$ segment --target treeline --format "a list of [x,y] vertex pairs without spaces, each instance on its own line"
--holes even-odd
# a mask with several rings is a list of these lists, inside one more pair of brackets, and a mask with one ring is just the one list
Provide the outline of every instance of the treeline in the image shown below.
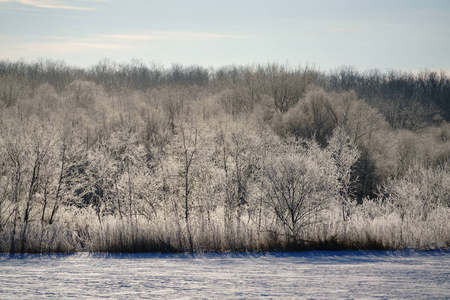
[[449,79],[445,74],[425,71],[416,75],[411,73],[374,71],[362,73],[348,67],[327,73],[309,67],[293,67],[275,64],[208,69],[198,66],[173,65],[167,68],[156,64],[148,65],[138,61],[122,65],[105,59],[95,66],[85,69],[67,66],[64,62],[42,61],[34,63],[0,61],[0,252],[112,251],[254,251],[293,249],[441,248],[450,246],[450,170]]
[[[276,65],[228,66],[216,69],[195,65],[186,67],[179,64],[173,64],[168,67],[155,63],[147,64],[139,60],[120,64],[105,58],[97,64],[87,69],[69,66],[62,61],[42,60],[35,63],[0,61],[0,74],[5,81],[8,77],[19,79],[29,87],[34,88],[43,83],[51,84],[59,93],[67,84],[75,80],[91,81],[101,85],[107,92],[113,92],[123,88],[145,90],[151,88],[176,84],[186,86],[205,86],[231,84],[242,82],[252,83],[277,79],[272,85],[283,83],[285,96],[295,102],[302,90],[305,82],[299,86],[298,81],[302,79],[321,87],[328,91],[340,92],[347,91],[355,91],[359,97],[380,110],[387,119],[390,125],[396,128],[418,129],[430,123],[436,124],[442,119],[450,121],[450,79],[444,72],[422,70],[417,75],[411,72],[374,70],[362,72],[350,67],[343,67],[327,73],[320,71],[313,67],[295,68],[285,65]],[[294,83],[297,87],[289,87],[289,82]],[[284,91],[271,91],[276,94]]]

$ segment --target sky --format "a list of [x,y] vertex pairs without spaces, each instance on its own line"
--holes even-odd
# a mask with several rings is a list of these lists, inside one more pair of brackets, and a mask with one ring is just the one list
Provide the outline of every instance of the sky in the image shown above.
[[126,63],[134,60],[168,66],[174,63],[185,65],[201,65],[205,67],[275,63],[303,66],[309,65],[325,71],[348,65],[364,71],[369,69],[417,71],[424,69],[450,72],[450,0],[409,1],[403,0],[315,0],[164,0],[0,0],[0,60],[16,61],[20,59],[32,62],[42,59],[63,60],[70,65],[89,67],[106,58],[119,63]]

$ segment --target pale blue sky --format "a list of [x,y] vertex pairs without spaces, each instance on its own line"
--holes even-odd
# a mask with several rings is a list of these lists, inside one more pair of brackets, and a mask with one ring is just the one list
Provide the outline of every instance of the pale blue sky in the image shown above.
[[172,63],[193,64],[216,67],[233,64],[244,65],[256,63],[278,62],[293,65],[314,65],[325,71],[341,66],[353,66],[361,70],[374,69],[396,69],[416,71],[425,68],[450,72],[450,0],[425,1],[365,0],[331,1],[276,0],[272,1],[240,0],[212,1],[202,0],[183,1],[179,0],[138,0],[134,1],[102,0],[0,0],[0,59],[35,61],[39,58],[63,60],[70,65],[89,66],[104,58],[110,58],[118,63],[139,59],[146,63],[151,61],[168,66]]

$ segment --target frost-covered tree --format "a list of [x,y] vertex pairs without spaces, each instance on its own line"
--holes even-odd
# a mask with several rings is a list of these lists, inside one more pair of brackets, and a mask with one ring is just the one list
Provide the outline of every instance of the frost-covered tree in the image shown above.
[[265,176],[267,181],[266,188],[266,204],[272,211],[276,218],[277,222],[281,224],[287,237],[289,242],[296,245],[304,239],[308,234],[304,231],[307,226],[320,221],[320,213],[324,210],[332,206],[336,193],[334,175],[327,165],[332,165],[333,163],[325,151],[321,150],[315,142],[304,142],[303,145],[295,143],[291,149],[287,148],[285,152],[276,153],[276,156],[271,159],[265,171]]
[[[188,126],[181,124],[178,131],[174,136],[172,140],[167,146],[166,152],[167,158],[164,163],[166,170],[168,171],[167,178],[164,183],[164,190],[172,192],[168,195],[172,198],[173,210],[175,218],[182,217],[185,227],[185,236],[189,251],[193,252],[193,241],[191,227],[191,222],[195,198],[192,197],[192,192],[198,184],[195,174],[196,162],[199,156],[199,148],[202,141],[199,136],[199,130],[197,126]],[[176,222],[181,232],[181,225],[177,219]]]
[[47,189],[49,180],[52,175],[53,158],[52,154],[55,142],[55,130],[48,120],[40,119],[33,115],[29,115],[27,111],[18,110],[14,117],[6,118],[1,127],[1,134],[4,145],[4,154],[6,154],[6,159],[3,163],[6,170],[10,170],[8,175],[11,181],[9,197],[12,208],[12,228],[10,248],[11,253],[16,251],[16,235],[18,228],[22,229],[19,237],[20,243],[20,251],[25,253],[27,241],[27,232],[30,222],[32,222],[37,210],[39,202],[44,202],[43,211],[40,216],[45,212],[45,202],[47,198]]
[[234,124],[221,125],[217,136],[219,161],[219,165],[223,168],[225,175],[224,183],[225,197],[224,205],[225,221],[231,225],[235,220],[239,221],[243,208],[250,203],[252,180],[258,167],[259,152],[264,149],[259,149],[260,139],[251,124],[237,122]]
[[342,217],[345,222],[350,214],[350,209],[353,203],[354,189],[354,184],[355,180],[352,176],[354,170],[354,166],[359,156],[359,152],[355,144],[350,141],[350,139],[342,126],[334,129],[333,134],[328,141],[327,151],[328,151],[335,165],[336,171],[340,205],[342,209]]
[[407,219],[415,220],[420,219],[426,220],[431,211],[444,207],[450,207],[450,173],[448,166],[432,167],[427,167],[416,163],[412,165],[402,177],[389,179],[386,183],[381,186],[380,191],[381,199],[388,201],[400,216],[402,220]]
[[72,103],[77,107],[87,109],[91,109],[95,103],[98,99],[104,97],[105,93],[102,87],[92,82],[81,80],[75,80],[65,87],[63,94],[68,100],[68,101]]
[[0,108],[7,108],[12,106],[16,104],[19,98],[23,96],[26,90],[25,87],[25,81],[20,79],[21,78],[11,75],[0,75]]

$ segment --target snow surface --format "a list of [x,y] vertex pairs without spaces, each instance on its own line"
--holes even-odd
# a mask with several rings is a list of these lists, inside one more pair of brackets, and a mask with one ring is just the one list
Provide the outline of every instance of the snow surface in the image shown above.
[[182,298],[302,298],[325,299],[354,298],[377,299],[450,299],[450,251],[437,251],[417,252],[413,251],[397,252],[376,251],[364,252],[353,251],[333,252],[316,251],[297,253],[234,254],[95,254],[81,253],[70,255],[0,255],[0,299],[32,299],[49,298],[64,299],[75,298],[79,299],[96,298],[128,299],[143,298],[149,299],[162,298],[178,299]]

